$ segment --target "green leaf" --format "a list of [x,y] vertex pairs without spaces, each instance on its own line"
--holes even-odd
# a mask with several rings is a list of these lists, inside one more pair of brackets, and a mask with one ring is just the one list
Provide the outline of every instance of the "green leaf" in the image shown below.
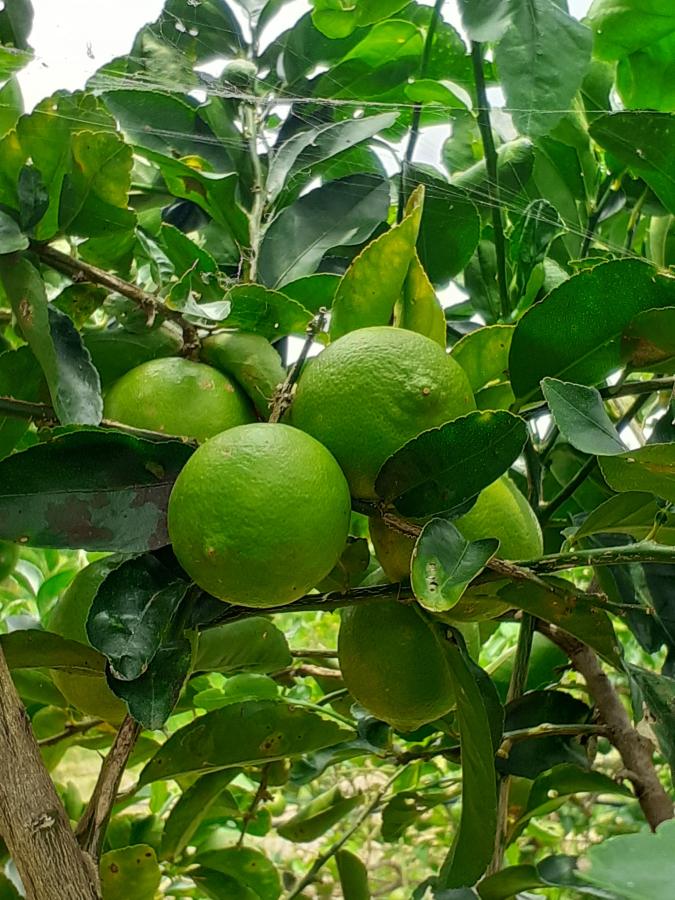
[[543,859],[536,865],[519,865],[507,867],[483,880],[479,885],[478,890],[481,900],[508,900],[531,888],[545,888],[549,887],[566,889],[575,895],[596,897],[600,900],[617,900],[617,898],[583,885],[577,878],[576,858],[567,856],[551,856]]
[[614,455],[624,452],[626,448],[606,411],[600,393],[594,388],[550,378],[544,378],[541,383],[542,391],[554,420],[563,438],[574,447],[584,453],[592,455]]
[[630,666],[629,671],[631,676],[636,682],[653,717],[654,721],[650,724],[658,740],[661,751],[667,760],[672,772],[675,772],[675,680],[662,674],[657,674],[636,666]]
[[[504,143],[497,148],[497,168],[500,185],[505,192],[510,192],[512,196],[522,191],[532,172],[534,161],[534,148],[530,139],[519,138]],[[456,187],[462,189],[475,204],[489,213],[489,178],[484,157],[473,163],[474,156],[472,152],[470,158],[472,165],[458,172],[460,160],[455,157],[456,150],[450,142],[443,147],[443,158],[451,173],[451,184]],[[476,127],[472,121],[471,128]]]
[[51,632],[34,629],[22,629],[0,636],[0,643],[10,670],[21,669],[30,669],[38,667],[62,670],[83,675],[101,676],[105,667],[105,659],[94,649],[78,642],[64,638]]
[[0,255],[9,254],[27,249],[29,245],[29,240],[23,233],[14,219],[6,213],[0,210]]
[[421,263],[416,251],[410,264],[403,288],[402,295],[394,310],[394,322],[395,326],[417,332],[433,340],[445,349],[446,343],[446,322],[444,312],[433,287]]
[[240,672],[251,672],[266,674],[278,671],[290,665],[292,660],[286,637],[270,620],[262,617],[253,617],[201,631],[194,667],[195,671],[220,672],[230,675]]
[[669,212],[675,213],[675,186],[672,175],[675,164],[675,117],[668,114],[641,110],[639,115],[629,112],[619,112],[602,116],[595,120],[589,129],[592,138],[634,174],[646,182]]
[[[594,534],[626,534],[637,540],[643,540],[653,531],[655,520],[663,513],[653,493],[634,491],[628,491],[612,497],[593,510],[574,533],[575,541]],[[675,514],[667,513],[664,522],[660,524],[657,534],[660,543],[671,545],[675,544]]]
[[459,0],[460,12],[464,29],[471,40],[481,42],[499,40],[511,22],[511,10],[508,0]]
[[377,225],[386,219],[389,205],[389,183],[374,175],[354,175],[330,182],[304,195],[280,213],[266,232],[260,251],[259,270],[261,278],[267,286],[276,287],[315,272],[325,252],[336,246],[357,244],[367,239]]
[[370,562],[370,553],[367,538],[355,538],[350,536],[339,560],[331,571],[316,587],[320,592],[337,591],[344,593],[356,587],[364,578]]
[[93,362],[100,374],[103,387],[107,387],[128,371],[146,361],[162,357],[179,355],[183,343],[180,330],[174,327],[173,323],[164,322],[150,329],[145,329],[139,332],[116,325],[102,329],[84,331],[82,335],[83,344],[90,353]]
[[161,728],[169,717],[177,703],[184,684],[190,672],[192,655],[192,645],[185,637],[166,642],[158,649],[142,675],[132,681],[122,681],[107,673],[107,682],[113,693],[126,703],[131,716],[145,728],[152,730]]
[[389,17],[406,5],[404,0],[357,0],[350,7],[333,0],[314,0],[313,4],[312,19],[316,28],[328,37],[334,39],[347,37],[358,28],[373,24]]
[[114,677],[130,682],[143,674],[161,645],[171,625],[171,621],[188,589],[187,582],[179,580],[152,555],[147,554],[124,562],[108,574],[98,588],[89,611],[86,628],[90,644],[107,657]]
[[[78,329],[82,327],[97,309],[101,307],[109,293],[105,288],[98,287],[89,283],[73,283],[64,288],[51,302],[53,306],[68,317]],[[83,338],[83,345],[87,346]]]
[[609,486],[618,492],[633,491],[646,491],[675,503],[675,444],[652,444],[611,457],[606,457],[599,460],[601,471]]
[[675,307],[667,307],[660,309],[646,310],[635,317],[624,333],[623,342],[627,365],[636,370],[642,370],[654,373],[671,374],[675,371]]
[[271,159],[266,184],[266,190],[270,203],[275,200],[293,177],[310,169],[318,163],[331,158],[356,145],[393,125],[397,118],[397,113],[390,112],[356,119],[348,119],[313,128],[296,133],[285,141]]
[[417,189],[408,201],[403,219],[368,245],[353,261],[342,278],[333,303],[330,330],[332,341],[357,328],[389,324],[395,305],[400,296],[414,253],[424,202],[424,187]]
[[455,716],[459,730],[462,764],[462,807],[459,825],[449,852],[441,867],[439,882],[441,888],[456,888],[473,885],[484,873],[492,856],[497,828],[497,793],[492,730],[484,696],[474,676],[475,663],[471,661],[460,637],[459,641],[445,640],[446,658],[456,686],[457,706]]
[[285,283],[283,291],[285,295],[295,300],[313,313],[317,313],[322,306],[330,310],[341,279],[339,275],[331,273],[320,273],[303,277],[293,282]]
[[[33,402],[40,402],[49,397],[48,390],[42,371],[28,345],[14,350],[8,350],[0,355],[0,395]],[[29,420],[10,416],[0,417],[0,459],[8,455],[15,447],[31,426]]]
[[299,809],[296,813],[277,828],[277,832],[282,838],[297,843],[306,843],[316,840],[339,822],[362,802],[364,796],[359,793],[346,797],[337,786],[321,794]]
[[166,515],[169,493],[180,470],[191,454],[191,449],[179,441],[151,442],[110,430],[89,429],[60,435],[0,461],[0,539],[11,540],[42,547],[138,552],[167,544]]
[[106,852],[101,858],[99,866],[101,878],[101,887],[106,900],[153,900],[160,883],[161,874],[154,849],[145,843]]
[[278,700],[279,690],[277,683],[271,678],[266,675],[256,674],[247,672],[233,675],[227,678],[223,686],[206,688],[194,695],[194,705],[201,709],[209,711],[234,703],[257,700]]
[[595,0],[588,14],[588,21],[594,33],[594,54],[600,58],[607,60],[617,60],[639,50],[644,49],[675,31],[675,11],[669,0]]
[[[623,672],[622,650],[607,613],[593,606],[584,597],[575,595],[571,590],[568,597],[561,597],[559,593],[532,582],[513,582],[501,588],[498,593],[499,599],[508,604],[532,614],[568,632],[590,646],[612,666]],[[565,587],[565,583],[559,579],[555,581],[559,587]]]
[[29,48],[28,41],[33,25],[34,12],[30,0],[15,0],[11,3],[5,3],[0,11],[0,42],[13,48],[22,49]]
[[470,582],[483,570],[488,562],[498,552],[499,540],[492,538],[476,541],[467,541],[452,523],[442,519],[433,519],[424,526],[414,548],[411,563],[411,583],[416,598],[423,607],[433,612],[445,612],[458,603]]
[[[197,861],[210,871],[218,872],[233,879],[239,887],[250,891],[250,896],[264,900],[278,900],[281,894],[282,888],[279,875],[273,863],[261,851],[248,847],[229,847],[197,855]],[[229,893],[221,893],[220,897],[240,896]]]
[[402,515],[410,517],[423,517],[453,510],[473,497],[507,471],[522,450],[526,440],[526,426],[524,420],[506,411],[494,411],[472,412],[438,428],[429,430],[408,442],[388,459],[381,468],[376,481],[377,495],[392,503]]
[[239,774],[240,770],[232,768],[204,775],[182,793],[168,815],[162,836],[160,858],[172,861],[181,856],[187,847],[202,821],[208,817],[211,809],[216,803],[229,783]]
[[140,778],[142,784],[183,774],[206,772],[241,765],[258,765],[278,759],[291,758],[338,743],[353,737],[352,733],[334,722],[304,708],[272,700],[235,703],[209,713],[174,733],[143,769]]
[[372,900],[368,881],[368,873],[365,865],[358,856],[343,848],[337,851],[335,855],[343,900]]
[[[596,384],[622,365],[622,334],[635,316],[647,309],[675,306],[675,280],[660,274],[649,264],[641,260],[624,259],[607,262],[582,271],[562,283],[526,312],[516,326],[511,345],[509,365],[514,393],[520,402],[528,402],[539,397],[541,379],[547,375],[580,384]],[[612,297],[613,302],[608,305],[606,297]]]
[[230,900],[259,900],[259,895],[245,886],[229,875],[202,867],[190,871],[190,878],[205,895],[212,900],[221,900],[224,896]]
[[466,192],[419,168],[408,168],[409,185],[426,185],[426,193],[417,246],[421,264],[434,285],[444,285],[467,265],[479,242],[481,227],[478,210]]
[[468,377],[479,409],[495,409],[494,398],[497,391],[503,392],[503,399],[497,408],[506,408],[515,401],[509,379],[509,354],[514,326],[498,324],[481,327],[465,335],[452,347],[451,356],[462,366]]
[[664,112],[673,112],[675,108],[675,28],[669,35],[650,45],[619,60],[616,71],[616,87],[625,107],[642,110],[649,109]]
[[98,373],[91,363],[90,357],[70,319],[48,304],[44,283],[37,269],[25,258],[0,258],[0,275],[25,339],[30,346],[46,377],[55,410],[62,424],[99,424],[103,409]]
[[590,63],[592,42],[592,34],[589,28],[568,14],[565,7],[548,0],[516,0],[511,6],[511,24],[495,48],[495,58],[506,99],[506,105],[511,108],[514,121],[520,133],[538,136],[549,133],[570,106],[574,96],[580,87]]
[[621,900],[668,900],[672,895],[672,887],[675,876],[675,821],[669,819],[657,827],[655,834],[644,832],[616,836],[608,838],[588,850],[583,869],[577,876],[584,881],[608,891]]
[[225,296],[225,302],[230,305],[229,312],[222,319],[221,324],[226,327],[261,335],[269,340],[275,340],[293,333],[302,334],[311,319],[311,313],[296,301],[277,291],[255,284],[239,284],[231,288]]

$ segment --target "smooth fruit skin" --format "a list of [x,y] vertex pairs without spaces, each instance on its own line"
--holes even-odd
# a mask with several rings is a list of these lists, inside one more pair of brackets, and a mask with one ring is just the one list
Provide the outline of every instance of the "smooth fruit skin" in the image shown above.
[[[80,571],[53,610],[47,624],[49,630],[63,637],[90,646],[86,630],[86,620],[92,603],[99,586],[109,572],[120,561],[115,557],[107,557],[90,564]],[[57,670],[51,670],[54,683],[71,705],[86,714],[117,725],[121,723],[127,712],[125,704],[115,696],[108,686],[104,676],[84,675]]]
[[257,423],[233,428],[206,442],[195,452],[179,475],[169,500],[168,527],[175,554],[183,567],[200,587],[226,602],[251,607],[268,607],[290,603],[311,589],[332,570],[345,546],[350,518],[350,499],[348,487],[340,468],[328,450],[310,436],[288,425]]
[[203,441],[231,427],[255,421],[253,406],[243,391],[232,379],[208,365],[181,358],[172,357],[148,361],[126,373],[107,392],[104,405],[105,418],[134,427]]
[[290,415],[292,424],[312,435],[331,451],[344,471],[353,496],[363,499],[375,499],[375,479],[384,461],[405,443],[422,432],[475,410],[473,395],[466,375],[459,365],[435,342],[424,336],[404,329],[383,326],[355,330],[335,341],[308,365],[300,378]]
[[454,705],[453,682],[441,647],[436,636],[414,604],[404,604],[393,601],[356,604],[343,610],[338,641],[338,654],[344,682],[351,695],[371,713],[401,731],[410,732],[446,714]]
[[[474,541],[493,536],[500,540],[498,556],[508,560],[535,558],[543,553],[542,533],[536,515],[523,495],[506,475],[482,491],[472,510],[452,522],[467,540]],[[410,562],[415,540],[387,526],[379,518],[370,518],[370,536],[378,559],[390,581],[395,582],[408,580],[410,576]],[[510,607],[495,598],[495,591],[503,584],[501,581],[475,587],[470,587],[449,614],[454,619],[466,621],[498,615]]]

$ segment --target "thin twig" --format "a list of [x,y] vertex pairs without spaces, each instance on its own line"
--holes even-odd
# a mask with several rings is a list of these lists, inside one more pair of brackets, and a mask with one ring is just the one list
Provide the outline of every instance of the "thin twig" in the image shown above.
[[573,736],[596,735],[607,736],[608,730],[606,726],[595,724],[565,724],[543,723],[535,727],[518,729],[503,734],[503,742],[498,752],[499,757],[507,757],[510,746],[516,743],[531,739],[562,736]]
[[539,518],[542,525],[546,523],[551,517],[577,490],[598,465],[598,461],[595,456],[591,456],[584,463],[577,472],[563,488],[547,503],[540,506],[539,511]]
[[322,307],[312,319],[306,328],[305,339],[300,354],[291,368],[284,382],[278,389],[273,401],[269,419],[271,423],[279,422],[292,403],[294,392],[294,387],[299,377],[310,350],[318,334],[324,329],[328,311]]
[[606,566],[639,563],[655,563],[670,564],[675,563],[675,547],[660,544],[653,541],[644,540],[637,543],[614,547],[581,549],[571,551],[545,555],[535,560],[525,560],[519,565],[531,571],[543,574],[583,566]]
[[[609,386],[599,389],[599,393],[603,399],[609,400],[627,396],[635,396],[667,391],[672,392],[675,385],[675,377],[664,377],[651,379],[646,381],[633,381],[625,382],[619,385]],[[549,409],[546,401],[522,410],[519,414],[526,419],[549,413]]]
[[82,734],[105,723],[100,718],[88,721],[68,725],[63,731],[49,737],[37,741],[39,747],[42,748],[53,746],[75,735]]
[[338,658],[338,653],[334,650],[304,649],[298,650],[291,650],[291,656],[295,658],[304,659],[309,659],[313,658],[320,659],[333,659]]
[[506,270],[506,257],[499,184],[498,161],[492,130],[490,116],[490,106],[487,96],[483,66],[483,49],[481,43],[473,41],[470,45],[478,108],[477,120],[483,146],[488,179],[487,184],[488,199],[491,207],[497,266],[497,274],[502,318],[506,318],[511,311]]
[[555,626],[539,623],[538,628],[568,655],[573,666],[583,677],[596,706],[598,717],[606,728],[606,736],[619,752],[623,762],[627,779],[632,783],[636,797],[651,829],[655,830],[660,823],[673,817],[673,802],[661,784],[653,762],[654,748],[650,740],[638,732],[632,725],[627,712],[616,690],[604,671],[596,654],[587,646]]
[[580,251],[580,259],[587,256],[598,224],[606,206],[615,191],[614,186],[615,176],[609,175],[600,189],[599,194],[599,199],[589,216],[586,230]]
[[241,831],[236,846],[242,847],[246,836],[249,825],[257,813],[259,807],[262,802],[270,798],[267,788],[268,786],[270,763],[262,766],[259,785],[251,803],[244,813],[242,820]]
[[128,282],[105,270],[73,257],[54,248],[47,244],[32,242],[31,248],[45,264],[69,277],[75,282],[88,282],[100,285],[125,297],[139,306],[145,313],[150,322],[158,315],[174,322],[181,328],[183,335],[183,351],[185,355],[193,355],[198,351],[200,342],[196,326],[187,321],[180,312],[169,307],[155,295],[144,290],[135,284]]
[[284,681],[299,677],[309,677],[340,680],[342,679],[342,675],[339,669],[325,667],[307,663],[290,666],[272,674],[271,677],[276,680]]
[[93,793],[76,829],[76,835],[81,847],[95,859],[99,858],[108,822],[117,797],[119,785],[129,758],[141,730],[141,726],[131,716],[127,716],[120,727],[112,747],[103,761]]

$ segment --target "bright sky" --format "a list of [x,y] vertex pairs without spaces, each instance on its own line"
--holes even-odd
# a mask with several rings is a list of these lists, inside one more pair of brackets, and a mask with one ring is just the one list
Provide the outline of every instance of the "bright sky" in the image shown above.
[[[26,106],[29,110],[40,100],[60,88],[73,90],[82,87],[89,76],[100,66],[114,57],[127,53],[130,49],[135,35],[142,25],[157,18],[163,6],[163,0],[32,0],[35,13],[34,26],[30,41],[36,57],[20,76]],[[310,4],[305,0],[296,0],[284,7],[274,30],[279,31],[288,26]],[[580,18],[590,6],[590,0],[569,0],[570,11]],[[458,26],[458,15],[454,0],[449,0],[444,7],[444,18]]]

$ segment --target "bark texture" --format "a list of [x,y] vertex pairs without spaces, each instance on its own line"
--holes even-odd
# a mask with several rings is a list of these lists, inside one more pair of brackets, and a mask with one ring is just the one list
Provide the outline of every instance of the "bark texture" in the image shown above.
[[0,832],[7,845],[23,883],[27,900],[101,900],[97,868],[92,858],[80,849],[66,814],[43,762],[26,713],[12,681],[3,653],[0,648]]

